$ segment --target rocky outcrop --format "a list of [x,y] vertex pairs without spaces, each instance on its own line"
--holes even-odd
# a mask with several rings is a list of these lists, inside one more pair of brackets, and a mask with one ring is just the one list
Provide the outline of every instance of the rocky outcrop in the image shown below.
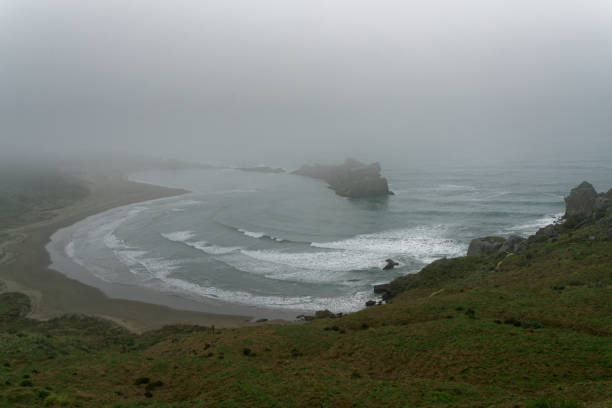
[[502,245],[499,250],[500,252],[513,253],[519,253],[523,251],[527,248],[527,239],[516,235],[512,235],[504,241]]
[[607,238],[608,240],[612,240],[612,215],[610,215],[606,217],[601,219],[600,222],[603,227],[607,232]]
[[393,297],[394,297],[397,292],[393,284],[393,282],[389,283],[388,283],[376,285],[373,286],[373,290],[375,294],[381,295],[382,299],[385,300],[389,299]]
[[343,164],[338,166],[328,165],[305,165],[292,173],[325,181],[338,195],[353,198],[359,198],[381,196],[392,194],[389,190],[386,178],[380,176],[381,170],[379,162],[367,165],[353,159],[347,159]]
[[573,189],[571,191],[569,196],[565,197],[566,209],[565,217],[568,217],[576,215],[590,215],[595,211],[596,203],[598,196],[597,192],[591,184],[585,181],[580,184],[580,185]]
[[506,240],[500,237],[494,237],[490,237],[480,238],[476,238],[471,241],[469,245],[467,255],[470,256],[484,254],[492,253],[500,250],[500,249]]
[[[562,229],[578,229],[595,219],[602,219],[612,208],[612,189],[605,193],[598,194],[592,185],[585,181],[573,189],[565,199],[566,207],[566,212],[564,217],[554,223],[539,229],[535,234],[526,239],[516,236],[512,236],[506,239],[498,237],[475,238],[471,241],[467,252],[468,256],[498,252],[519,253],[525,250],[534,242],[553,241],[561,234]],[[612,239],[612,221],[610,221],[608,234]]]
[[310,321],[318,319],[335,318],[339,318],[343,316],[343,313],[334,313],[326,309],[322,310],[316,311],[314,315],[300,315],[296,316],[296,319],[301,319],[306,321]]
[[[585,182],[572,190],[570,194],[566,199],[567,211],[567,216],[555,219],[554,223],[541,228],[534,234],[527,238],[523,238],[515,235],[508,238],[494,237],[476,238],[471,241],[468,250],[467,256],[486,254],[491,254],[494,262],[504,258],[503,254],[512,253],[516,254],[524,252],[543,242],[553,242],[562,238],[562,233],[571,236],[577,230],[596,223],[607,236],[606,240],[612,240],[612,189],[605,193],[597,194],[593,187],[589,183]],[[473,268],[474,260],[464,258],[440,259],[422,269],[419,273],[399,277],[388,283],[373,286],[374,293],[380,295],[384,301],[390,301],[401,293],[421,286],[426,282],[438,282],[441,276],[461,278],[465,272]],[[582,238],[591,241],[599,241],[602,237],[598,231],[597,235],[590,235]],[[528,253],[527,259],[534,255]],[[484,258],[485,262],[492,260]]]
[[496,252],[519,253],[526,249],[527,245],[527,239],[514,235],[508,238],[496,237],[475,238],[471,241],[468,249],[467,256],[470,256],[484,254],[488,254]]
[[585,181],[575,188],[571,190],[570,195],[565,198],[566,206],[566,210],[565,217],[580,216],[591,218],[600,218],[605,215],[608,210],[612,209],[612,189],[605,193],[597,193],[593,186],[589,183]]

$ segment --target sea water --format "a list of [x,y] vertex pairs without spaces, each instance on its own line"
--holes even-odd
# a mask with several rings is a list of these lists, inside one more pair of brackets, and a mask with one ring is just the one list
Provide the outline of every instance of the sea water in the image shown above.
[[[368,199],[349,199],[337,196],[320,181],[287,174],[259,174],[230,169],[204,169],[152,171],[131,175],[132,180],[191,190],[186,195],[116,208],[81,221],[72,227],[70,240],[65,249],[67,255],[94,276],[107,282],[138,286],[197,299],[209,298],[258,307],[307,310],[329,309],[335,312],[349,312],[361,309],[367,300],[374,299],[373,286],[419,270],[437,258],[465,256],[470,239],[491,235],[508,236],[513,234],[527,236],[564,213],[564,195],[586,178],[600,190],[612,186],[612,161],[593,161],[584,163],[511,163],[503,165],[459,165],[382,168],[395,195]],[[391,271],[381,271],[388,257],[400,263]]]

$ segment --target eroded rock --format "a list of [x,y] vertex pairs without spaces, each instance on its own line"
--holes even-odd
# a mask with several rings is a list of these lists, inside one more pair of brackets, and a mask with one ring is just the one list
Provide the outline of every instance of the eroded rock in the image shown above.
[[470,243],[467,254],[469,256],[484,254],[492,253],[498,251],[506,241],[504,238],[490,236],[492,237],[477,238],[473,239]]
[[566,209],[565,217],[569,217],[575,215],[591,215],[595,210],[595,204],[598,197],[597,193],[593,186],[585,181],[578,186],[572,189],[569,196],[565,197]]
[[381,169],[379,163],[367,164],[362,163],[354,159],[349,158],[341,165],[305,165],[291,174],[293,174],[305,176],[326,181],[331,189],[341,196],[353,198],[359,198],[381,196],[388,195],[393,193],[389,191],[387,179],[381,176]]

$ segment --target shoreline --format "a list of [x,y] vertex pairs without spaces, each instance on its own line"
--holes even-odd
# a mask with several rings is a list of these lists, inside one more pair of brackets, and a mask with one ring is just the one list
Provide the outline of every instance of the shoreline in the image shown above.
[[[59,272],[86,285],[99,289],[109,298],[129,300],[170,307],[177,310],[219,315],[237,316],[248,318],[251,322],[259,319],[293,321],[296,315],[314,312],[309,310],[269,308],[237,303],[175,291],[150,288],[144,286],[110,282],[101,279],[82,265],[76,262],[67,254],[65,249],[72,239],[72,231],[80,225],[95,217],[102,217],[113,211],[146,204],[174,197],[166,197],[160,199],[144,201],[117,207],[92,215],[54,232],[45,248],[49,254],[51,259],[50,268]],[[142,183],[157,187],[157,185],[149,183]]]
[[[4,283],[3,292],[22,292],[32,300],[32,310],[28,317],[45,320],[68,314],[82,314],[96,316],[110,320],[132,331],[140,332],[173,324],[191,324],[221,327],[238,327],[251,324],[252,318],[260,313],[247,313],[254,308],[232,309],[230,314],[209,311],[223,309],[220,304],[197,307],[195,302],[175,296],[161,295],[156,291],[145,291],[132,296],[135,300],[110,297],[104,290],[75,278],[73,271],[68,264],[52,265],[52,255],[47,250],[47,246],[52,244],[51,236],[89,217],[118,207],[188,194],[187,190],[129,181],[126,175],[130,171],[97,171],[77,176],[90,190],[88,195],[72,204],[57,210],[52,218],[4,231],[12,238],[5,246],[5,255],[0,261],[0,281]],[[150,303],[154,298],[163,297],[172,306]],[[134,292],[133,287],[123,287],[115,294]],[[66,267],[64,273],[57,271],[57,266]],[[261,317],[274,314],[262,312]]]

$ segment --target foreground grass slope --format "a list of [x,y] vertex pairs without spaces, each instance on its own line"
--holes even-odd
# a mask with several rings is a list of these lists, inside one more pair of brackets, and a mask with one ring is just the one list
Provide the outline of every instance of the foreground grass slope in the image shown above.
[[368,407],[372,406],[439,407],[529,407],[563,406],[610,407],[612,402],[612,246],[601,224],[592,223],[580,229],[566,231],[554,242],[540,242],[521,255],[498,254],[440,260],[428,266],[419,275],[400,281],[403,290],[390,304],[374,307],[337,319],[324,319],[298,325],[267,325],[238,329],[214,330],[204,327],[171,327],[139,335],[131,334],[107,322],[88,317],[68,316],[42,323],[26,318],[29,302],[23,295],[7,293],[0,296],[0,407],[44,406],[170,407]]

